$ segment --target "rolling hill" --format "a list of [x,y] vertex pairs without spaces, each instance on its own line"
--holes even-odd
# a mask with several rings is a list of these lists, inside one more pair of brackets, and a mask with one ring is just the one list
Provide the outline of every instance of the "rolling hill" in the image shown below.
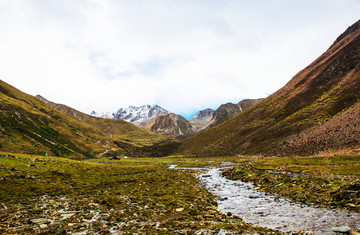
[[[277,153],[286,146],[301,141],[304,142],[310,132],[314,135],[326,135],[326,124],[335,127],[332,123],[337,123],[339,129],[348,125],[355,130],[359,130],[359,125],[355,126],[353,122],[344,119],[340,122],[335,120],[342,114],[346,116],[346,110],[358,104],[360,97],[360,21],[358,21],[337,38],[330,48],[311,64],[297,74],[282,88],[264,100],[241,113],[234,118],[202,133],[184,142],[179,152],[192,155],[231,155],[238,154]],[[334,147],[326,145],[311,151],[302,152],[286,150],[286,154],[313,154],[317,152],[345,147],[341,145]],[[351,147],[359,146],[358,142],[352,142]],[[339,136],[335,138],[341,139],[343,137]]]

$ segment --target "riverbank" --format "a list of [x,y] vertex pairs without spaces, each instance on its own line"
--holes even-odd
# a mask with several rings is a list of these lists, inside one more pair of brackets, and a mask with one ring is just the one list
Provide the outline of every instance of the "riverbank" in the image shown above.
[[360,212],[360,156],[334,156],[330,157],[303,157],[261,158],[251,159],[223,172],[223,175],[230,179],[253,183],[259,191],[263,191],[309,205],[313,205],[318,207],[335,208],[340,208],[356,212]]
[[[0,161],[0,233],[10,234],[29,233],[73,233],[77,234],[96,233],[120,233],[129,234],[134,233],[189,234],[195,233],[212,234],[281,234],[281,232],[261,227],[266,225],[260,224],[251,225],[245,222],[246,215],[228,211],[222,211],[223,202],[231,202],[228,196],[216,197],[214,192],[200,185],[199,175],[207,170],[228,167],[227,176],[239,179],[242,175],[245,180],[259,182],[253,189],[255,193],[265,191],[267,185],[271,189],[271,184],[261,183],[266,181],[266,176],[278,188],[292,187],[289,182],[295,185],[293,178],[300,178],[300,174],[318,176],[328,179],[331,185],[337,185],[335,179],[339,179],[340,183],[335,190],[347,185],[358,182],[356,172],[360,162],[357,157],[322,159],[290,158],[232,157],[187,158],[180,156],[173,156],[161,158],[131,158],[114,160],[104,159],[95,159],[87,161],[80,161],[63,158],[1,153]],[[273,209],[264,209],[260,204],[255,206],[255,212],[262,222]],[[359,205],[356,191],[347,190],[352,198],[335,205],[348,207],[351,199],[355,206]],[[274,220],[272,228],[290,231],[286,221]],[[279,176],[290,176],[289,180],[282,183],[271,179],[267,174],[271,174],[276,179],[280,180]],[[213,186],[223,192],[228,191],[219,187],[225,183],[218,183]],[[284,199],[273,197],[272,202],[281,203]],[[262,197],[254,195],[249,198],[254,202]],[[311,180],[313,185],[321,186],[320,181]],[[305,186],[299,193],[308,194]],[[205,173],[202,180],[212,178]],[[241,207],[232,202],[233,209]],[[325,202],[317,204],[326,207]],[[243,183],[236,181],[234,185]],[[321,198],[322,192],[316,198]],[[266,204],[272,204],[267,199]],[[305,202],[311,205],[314,202]],[[355,174],[345,173],[351,171]]]
[[288,234],[304,234],[329,235],[334,234],[332,230],[340,225],[349,227],[354,231],[358,229],[360,218],[360,213],[351,212],[343,210],[333,210],[308,206],[290,201],[283,198],[277,197],[265,192],[258,191],[254,184],[228,179],[221,175],[221,169],[217,168],[213,168],[204,173],[201,178],[208,190],[218,197],[218,209],[225,214],[231,214],[241,217],[244,221],[255,225],[272,229],[280,230]]

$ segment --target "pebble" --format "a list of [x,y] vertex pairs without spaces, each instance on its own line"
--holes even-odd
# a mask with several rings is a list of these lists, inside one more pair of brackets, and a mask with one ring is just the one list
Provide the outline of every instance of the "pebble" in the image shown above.
[[48,228],[48,225],[44,224],[41,224],[39,225],[41,229],[45,229]]
[[45,223],[49,221],[45,218],[37,218],[35,219],[31,219],[31,222],[34,223]]
[[62,215],[63,219],[69,218],[75,215],[75,213],[63,213]]

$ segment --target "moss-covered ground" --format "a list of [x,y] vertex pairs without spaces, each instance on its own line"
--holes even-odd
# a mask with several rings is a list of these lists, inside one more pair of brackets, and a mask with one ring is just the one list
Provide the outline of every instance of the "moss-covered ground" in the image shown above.
[[221,214],[217,209],[215,197],[204,189],[196,176],[200,172],[195,170],[175,169],[169,169],[170,164],[189,167],[204,167],[210,164],[216,165],[220,162],[205,162],[213,159],[197,159],[176,157],[160,158],[145,158],[112,160],[104,159],[97,159],[82,161],[65,158],[16,154],[0,153],[0,233],[9,234],[62,234],[79,232],[83,234],[107,234],[111,233],[130,234],[136,233],[141,234],[216,234],[220,231],[238,234],[246,233],[271,234],[278,233],[246,224],[238,217]]

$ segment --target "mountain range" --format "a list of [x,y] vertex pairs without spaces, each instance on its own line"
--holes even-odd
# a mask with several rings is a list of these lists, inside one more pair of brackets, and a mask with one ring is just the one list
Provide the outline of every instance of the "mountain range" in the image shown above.
[[[299,72],[283,87],[265,99],[243,100],[236,104],[229,103],[221,105],[217,110],[208,109],[200,111],[188,120],[157,106],[148,105],[137,107],[122,108],[115,112],[111,118],[100,118],[85,114],[65,105],[52,102],[40,96],[33,97],[0,80],[0,151],[10,152],[37,153],[46,152],[58,156],[84,157],[107,156],[130,153],[139,156],[160,156],[170,154],[201,156],[251,154],[274,155],[308,155],[349,151],[355,153],[360,153],[360,127],[359,123],[360,105],[360,20],[341,34],[325,52],[311,64]],[[93,115],[98,116],[94,111]]]
[[323,152],[357,149],[359,145],[359,125],[357,124],[360,98],[360,21],[358,21],[337,38],[330,48],[312,63],[297,74],[283,87],[275,93],[226,122],[199,134],[190,139],[186,140],[178,151],[184,154],[197,155],[225,155],[248,154],[287,155],[299,154],[304,155],[319,154]]
[[[152,132],[178,136],[190,136],[220,124],[235,116],[246,109],[257,103],[262,99],[248,99],[241,101],[237,104],[228,103],[220,106],[217,110],[208,109],[202,110],[193,115],[188,121],[180,115],[172,113],[157,105],[130,106],[126,108],[121,108],[112,115],[114,119],[118,119],[126,121],[136,125]],[[94,110],[92,113],[97,114]]]

